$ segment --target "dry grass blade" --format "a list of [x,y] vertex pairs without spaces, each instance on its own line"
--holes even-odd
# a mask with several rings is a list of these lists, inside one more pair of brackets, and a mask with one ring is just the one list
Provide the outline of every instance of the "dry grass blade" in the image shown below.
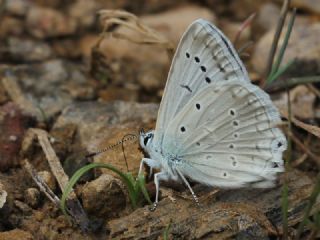
[[[243,56],[245,50],[251,46],[252,46],[254,42],[252,41],[250,41],[246,43],[238,49],[238,54],[242,56]],[[247,55],[245,56],[249,56],[251,55]]]
[[308,89],[311,91],[320,99],[320,91],[315,87],[311,84],[307,84]]
[[[300,141],[297,137],[292,134],[290,136],[291,138],[298,147],[302,149],[305,153],[306,154],[316,163],[317,163],[319,167],[320,165],[320,158],[309,150],[307,146]],[[296,161],[297,165],[298,163],[300,164],[302,160],[302,159],[298,161]]]
[[[138,44],[154,44],[162,46],[166,49],[168,53],[170,58],[173,56],[174,49],[172,43],[166,38],[152,29],[141,22],[138,17],[128,12],[120,10],[102,10],[99,12],[100,16],[100,20],[103,27],[103,31],[102,36],[98,43],[98,45],[105,36],[112,36],[120,39],[124,39]],[[110,28],[115,25],[119,25],[124,27],[132,31],[138,35],[133,37],[133,34],[122,33],[118,32],[113,32]]]
[[240,38],[241,33],[251,24],[256,15],[256,11],[255,13],[251,14],[241,25],[239,30],[236,35],[233,43],[235,44],[233,45],[236,45]]
[[[320,138],[320,128],[316,126],[304,123],[301,121],[297,119],[293,116],[291,116],[291,120],[293,124],[303,129],[317,137]],[[288,112],[284,111],[281,111],[282,116],[288,119]]]

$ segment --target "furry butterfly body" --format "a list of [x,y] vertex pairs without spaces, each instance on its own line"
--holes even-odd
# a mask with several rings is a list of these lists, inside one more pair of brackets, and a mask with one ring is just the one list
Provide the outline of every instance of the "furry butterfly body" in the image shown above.
[[196,201],[198,201],[186,178],[208,185],[226,188],[251,187],[272,187],[278,173],[283,171],[282,153],[286,148],[286,140],[283,134],[277,127],[281,120],[278,112],[267,94],[257,86],[251,84],[246,70],[229,40],[217,28],[207,21],[200,19],[190,25],[180,41],[171,66],[163,97],[160,106],[155,130],[140,133],[140,145],[150,157],[142,159],[139,174],[141,174],[144,162],[152,168],[161,169],[155,174],[156,194],[154,209],[158,203],[159,181],[168,179],[181,180],[187,185]]

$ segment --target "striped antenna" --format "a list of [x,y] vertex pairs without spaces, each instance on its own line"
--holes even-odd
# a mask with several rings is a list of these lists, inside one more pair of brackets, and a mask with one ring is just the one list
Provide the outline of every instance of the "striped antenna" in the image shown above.
[[102,153],[104,153],[108,151],[113,149],[121,144],[122,145],[122,149],[125,162],[126,163],[127,171],[129,171],[128,169],[128,165],[125,154],[124,149],[124,145],[123,145],[125,142],[134,140],[138,138],[136,135],[132,134],[128,134],[124,136],[121,141],[118,141],[117,143],[110,145],[105,148],[101,149],[91,153],[88,154],[84,157],[89,158],[94,157]]

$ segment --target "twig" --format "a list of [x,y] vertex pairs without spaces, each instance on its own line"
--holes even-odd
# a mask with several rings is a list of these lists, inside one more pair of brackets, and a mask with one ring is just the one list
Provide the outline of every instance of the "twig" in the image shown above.
[[[304,123],[301,121],[297,119],[293,116],[291,118],[292,123],[297,126],[312,134],[317,137],[320,138],[320,128],[316,126]],[[287,112],[282,110],[281,113],[282,116],[288,119],[288,114]]]
[[293,167],[296,167],[303,163],[308,157],[308,154],[307,153],[303,153],[303,155],[302,155],[298,158],[295,160],[294,161],[292,164]]
[[240,38],[241,33],[251,24],[256,15],[256,11],[255,13],[252,13],[241,25],[238,31],[235,36],[233,44],[236,45]]
[[269,55],[268,59],[267,66],[265,73],[265,80],[269,74],[270,74],[274,60],[275,54],[277,50],[278,44],[284,24],[289,8],[291,0],[284,0],[281,11],[279,19],[277,25],[275,34],[273,40]]
[[15,78],[11,72],[10,71],[6,71],[5,73],[5,77],[2,78],[2,83],[4,88],[12,100],[14,102],[24,111],[33,116],[39,121],[43,120],[42,114],[32,103],[32,102],[27,99],[24,95]]
[[52,202],[58,207],[60,206],[60,200],[53,192],[49,187],[37,173],[37,172],[27,159],[25,159],[24,162],[24,167],[27,171],[38,186],[42,192],[46,195],[48,199]]
[[[65,173],[61,165],[60,161],[52,147],[49,141],[47,132],[41,129],[30,129],[37,137],[42,148],[48,161],[50,168],[58,183],[62,191],[63,192],[68,184],[69,178]],[[89,230],[89,220],[86,215],[75,193],[71,192],[67,201],[68,211],[73,218],[74,221],[79,225],[81,229],[85,232]]]
[[242,46],[238,49],[238,54],[241,55],[243,51],[247,49],[248,47],[252,46],[254,42],[253,41],[249,41],[247,42]]
[[309,150],[297,137],[292,134],[291,133],[291,138],[297,146],[303,150],[317,165],[320,166],[320,158]]
[[[308,89],[314,93],[319,99],[320,97],[320,91],[315,87],[311,84],[307,84]],[[320,76],[319,79],[320,81]]]

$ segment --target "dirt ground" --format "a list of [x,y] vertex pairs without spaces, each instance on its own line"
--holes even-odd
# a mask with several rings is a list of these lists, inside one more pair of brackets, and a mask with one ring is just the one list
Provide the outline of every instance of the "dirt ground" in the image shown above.
[[[320,98],[320,1],[288,0],[239,0],[235,1],[211,0],[146,1],[110,0],[0,0],[0,194],[0,239],[227,239],[320,239],[320,127]],[[160,201],[156,211],[149,211],[150,205],[139,192],[136,207],[132,203],[127,186],[115,172],[100,168],[89,170],[76,184],[67,202],[69,217],[65,216],[59,206],[60,199],[69,179],[80,168],[92,162],[110,164],[124,173],[130,172],[135,178],[144,154],[139,145],[138,136],[140,129],[154,129],[172,58],[182,34],[193,21],[200,18],[206,19],[219,28],[230,39],[247,69],[252,83],[264,89],[269,95],[281,114],[283,122],[280,127],[288,139],[289,145],[284,155],[285,169],[279,176],[275,187],[263,189],[219,189],[192,182],[191,185],[199,199],[200,207],[195,204],[189,191],[182,183],[172,181],[161,183]],[[295,20],[279,69],[284,71],[271,83],[267,81],[270,72],[276,64],[276,60],[269,62],[275,35],[283,18],[283,29],[275,55],[277,59],[286,40],[286,33],[294,14]],[[146,188],[153,202],[156,191],[152,176],[147,177]],[[105,148],[112,148],[104,153],[90,158],[84,158],[87,154]]]

